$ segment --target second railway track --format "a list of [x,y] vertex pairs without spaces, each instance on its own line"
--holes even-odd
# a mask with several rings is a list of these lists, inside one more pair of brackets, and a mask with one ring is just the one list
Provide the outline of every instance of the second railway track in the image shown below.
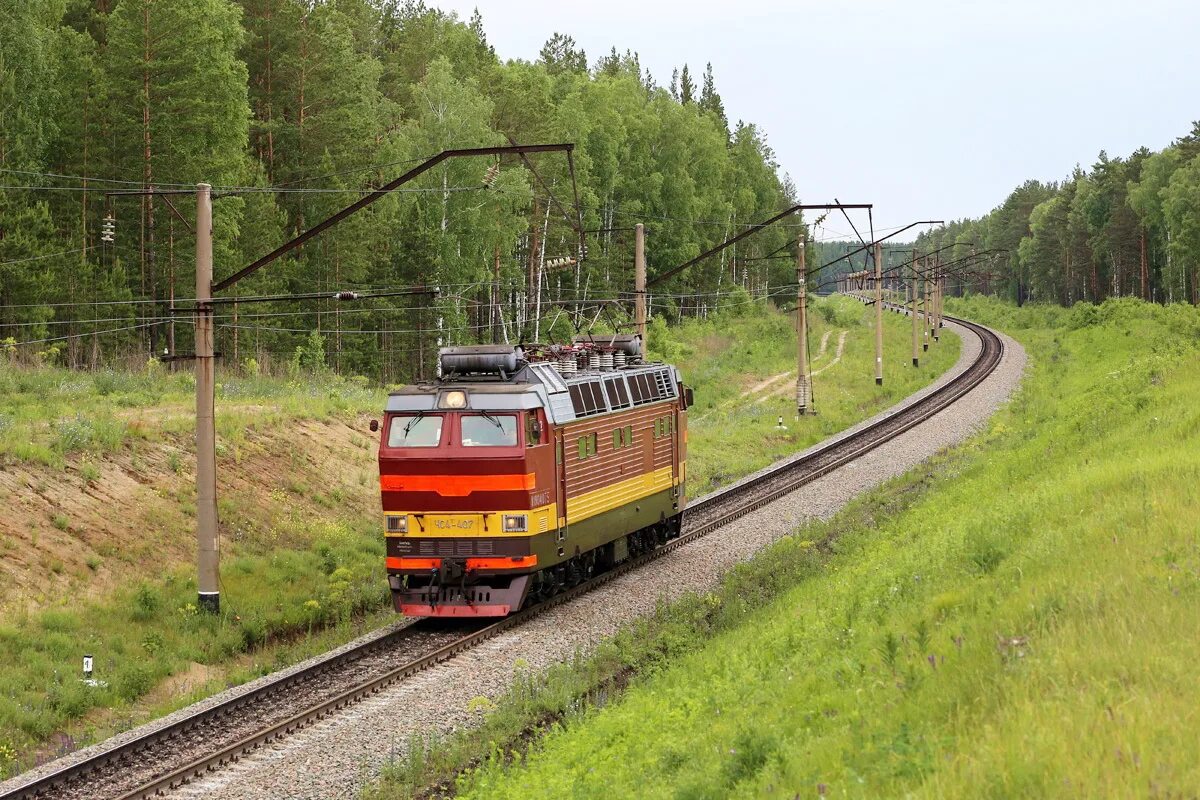
[[44,775],[0,796],[0,800],[25,800],[29,798],[120,798],[124,800],[155,796],[228,763],[266,743],[272,742],[517,625],[536,615],[660,557],[851,462],[950,406],[993,372],[1003,357],[1003,340],[989,329],[964,320],[946,317],[977,335],[981,342],[980,354],[966,369],[936,389],[899,410],[804,455],[784,462],[692,504],[687,511],[682,535],[646,555],[630,561],[550,600],[488,626],[465,629],[422,623],[402,627],[176,721]]

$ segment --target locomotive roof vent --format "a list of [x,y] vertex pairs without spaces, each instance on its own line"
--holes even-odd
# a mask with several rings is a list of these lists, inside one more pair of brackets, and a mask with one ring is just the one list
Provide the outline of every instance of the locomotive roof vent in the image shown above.
[[440,348],[439,353],[439,360],[442,376],[475,374],[499,375],[504,380],[513,375],[525,362],[523,348],[508,345],[472,345]]

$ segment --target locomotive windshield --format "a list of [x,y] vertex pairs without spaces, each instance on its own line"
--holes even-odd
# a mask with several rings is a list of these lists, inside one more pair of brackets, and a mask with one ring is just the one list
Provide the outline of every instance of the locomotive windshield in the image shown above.
[[418,415],[398,415],[392,417],[388,438],[388,447],[437,447],[440,442],[442,433],[443,419],[441,415]]
[[485,414],[463,415],[461,419],[461,435],[462,445],[466,447],[496,447],[517,445],[517,420],[515,415],[507,414],[495,415]]

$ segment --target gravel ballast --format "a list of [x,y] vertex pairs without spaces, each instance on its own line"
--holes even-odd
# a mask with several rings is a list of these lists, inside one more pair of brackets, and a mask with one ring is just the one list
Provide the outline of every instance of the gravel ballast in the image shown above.
[[[535,673],[589,649],[636,617],[652,613],[659,602],[713,587],[731,567],[790,532],[804,520],[830,517],[854,497],[907,470],[978,430],[1019,384],[1026,362],[1024,349],[1011,338],[1001,335],[1006,349],[999,367],[980,385],[948,409],[849,464],[636,571],[617,578],[574,601],[556,607],[444,663],[383,690],[379,694],[172,793],[171,797],[220,798],[321,798],[352,796],[364,785],[376,779],[383,765],[403,754],[411,740],[479,723],[483,712],[468,710],[473,699],[499,697],[508,689],[517,670]],[[946,323],[963,341],[959,362],[942,378],[893,408],[834,438],[840,438],[921,398],[965,369],[981,350],[978,338],[962,327]]]

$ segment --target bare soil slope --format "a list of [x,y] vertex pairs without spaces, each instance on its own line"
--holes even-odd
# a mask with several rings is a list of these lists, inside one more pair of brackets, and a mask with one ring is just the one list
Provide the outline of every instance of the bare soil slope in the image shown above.
[[[37,608],[72,595],[97,596],[127,581],[161,572],[194,557],[195,475],[194,441],[189,433],[171,432],[150,441],[132,441],[114,453],[68,458],[65,469],[29,463],[0,465],[0,612]],[[270,422],[242,429],[235,440],[218,436],[218,496],[222,547],[255,552],[278,546],[303,546],[313,523],[369,515],[378,507],[374,460],[375,451],[366,416],[284,421],[269,407],[243,408],[238,415],[262,416]],[[146,409],[131,424],[157,422],[170,409]]]

